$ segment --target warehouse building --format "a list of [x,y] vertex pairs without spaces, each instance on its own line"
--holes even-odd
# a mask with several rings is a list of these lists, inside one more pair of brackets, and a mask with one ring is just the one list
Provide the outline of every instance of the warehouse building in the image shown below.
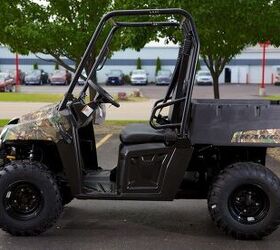
[[[155,43],[151,43],[138,52],[131,49],[115,52],[112,57],[108,59],[103,69],[98,72],[98,82],[105,82],[107,73],[112,69],[121,69],[125,74],[129,75],[132,70],[136,68],[136,64],[137,58],[141,58],[143,69],[147,70],[149,81],[154,81],[155,76],[156,60],[159,57],[161,61],[162,68],[173,70],[178,52],[178,47],[173,45],[159,46]],[[262,48],[258,46],[247,48],[231,60],[229,64],[226,66],[219,79],[220,83],[258,84],[261,82]],[[51,61],[52,57],[47,55],[41,54],[36,55],[32,54],[27,55],[19,55],[20,69],[25,72],[32,71],[34,63],[38,64],[39,68],[49,73],[53,72],[55,68],[55,64]],[[273,84],[276,80],[278,73],[280,74],[280,48],[276,48],[269,46],[266,51],[265,84]],[[8,47],[0,46],[0,71],[15,70],[15,54],[9,51]],[[74,63],[68,59],[64,58],[66,63],[74,67]],[[201,69],[206,69],[206,67],[201,60]]]

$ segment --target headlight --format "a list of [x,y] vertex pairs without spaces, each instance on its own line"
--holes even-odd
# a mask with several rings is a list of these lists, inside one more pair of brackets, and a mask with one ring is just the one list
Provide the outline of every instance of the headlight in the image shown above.
[[3,140],[8,128],[6,127],[8,126],[4,127],[0,135],[0,148],[1,148]]
[[0,135],[0,139],[3,139],[5,134],[7,131],[8,127],[6,126],[5,126],[2,131]]

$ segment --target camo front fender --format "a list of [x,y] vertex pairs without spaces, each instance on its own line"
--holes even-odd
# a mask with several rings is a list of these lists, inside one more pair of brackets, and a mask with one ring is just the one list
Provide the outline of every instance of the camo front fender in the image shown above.
[[23,123],[14,124],[8,125],[4,128],[1,134],[1,139],[2,143],[9,141],[17,141],[22,140],[26,141],[30,140],[41,141],[52,141],[56,143],[61,140],[64,139],[67,132],[70,128],[70,124],[66,117],[58,115],[57,116],[53,116],[46,118],[34,120],[30,120]]

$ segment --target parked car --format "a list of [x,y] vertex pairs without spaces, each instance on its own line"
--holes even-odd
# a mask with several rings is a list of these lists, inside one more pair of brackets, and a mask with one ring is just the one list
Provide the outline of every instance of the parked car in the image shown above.
[[148,84],[148,80],[146,71],[141,69],[142,70],[133,70],[131,76],[131,84],[140,84],[144,85]]
[[[25,82],[25,77],[26,73],[19,69],[19,82],[20,84],[24,84]],[[10,72],[8,73],[11,78],[13,79],[14,83],[16,83],[16,70],[10,70],[12,71],[8,71]]]
[[13,90],[13,86],[15,85],[15,81],[14,80],[10,74],[5,72],[1,72],[0,75],[0,92],[12,92]]
[[125,83],[124,78],[124,73],[120,70],[111,70],[107,75],[106,85],[123,85]]
[[196,84],[199,85],[211,85],[213,84],[213,80],[210,72],[209,71],[201,70],[197,72],[196,77]]
[[70,84],[72,77],[71,73],[70,73],[66,70],[58,70],[54,71],[54,72],[50,78],[50,84],[53,85],[66,85]]
[[170,84],[171,80],[171,78],[172,74],[170,70],[159,70],[155,79],[155,84],[158,85],[166,85]]
[[37,84],[41,85],[50,83],[49,82],[49,78],[48,73],[42,70],[33,70],[33,71],[27,74],[26,73],[25,80],[25,85],[30,85]]
[[[83,85],[85,84],[85,80],[81,77],[79,77],[78,81],[78,85],[82,86]],[[82,74],[84,77],[87,77],[86,71],[84,70],[83,69]]]

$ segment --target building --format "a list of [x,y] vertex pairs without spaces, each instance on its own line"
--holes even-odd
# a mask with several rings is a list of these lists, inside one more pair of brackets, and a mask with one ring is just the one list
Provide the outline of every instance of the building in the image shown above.
[[[149,81],[154,81],[155,75],[155,66],[157,57],[160,58],[163,69],[169,69],[173,71],[178,52],[178,47],[173,45],[161,46],[155,43],[151,43],[138,52],[131,49],[115,52],[112,57],[108,59],[103,69],[99,71],[97,76],[99,82],[105,82],[106,74],[112,69],[121,69],[125,74],[129,75],[132,70],[136,68],[136,61],[138,57],[141,58],[143,69],[147,70]],[[261,81],[262,49],[258,46],[254,47],[249,47],[232,59],[228,65],[227,64],[219,79],[220,83],[229,82],[229,83],[252,84],[259,84]],[[31,71],[36,62],[41,70],[42,69],[49,73],[53,72],[55,68],[55,64],[51,61],[52,57],[47,55],[41,54],[36,55],[32,54],[26,55],[19,55],[20,69],[26,72]],[[275,48],[271,46],[267,48],[265,74],[265,81],[268,85],[274,83],[276,78],[277,72],[280,74],[280,48]],[[15,54],[11,52],[6,47],[0,46],[0,71],[15,70]],[[74,67],[74,63],[70,60],[65,58],[66,63]],[[207,69],[204,63],[201,60],[201,69]]]

